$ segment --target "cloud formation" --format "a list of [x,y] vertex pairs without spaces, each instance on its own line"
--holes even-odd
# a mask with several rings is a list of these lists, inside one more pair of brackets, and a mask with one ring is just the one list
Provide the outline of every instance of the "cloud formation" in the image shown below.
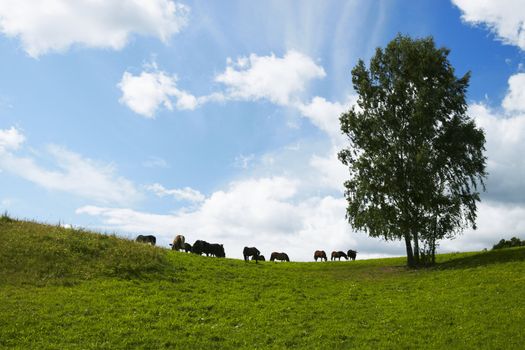
[[9,172],[47,189],[65,192],[100,203],[130,205],[139,198],[139,193],[132,182],[122,177],[117,176],[115,166],[108,164],[99,163],[56,145],[50,145],[45,148],[46,155],[50,156],[55,166],[55,169],[48,169],[38,165],[35,158],[18,155],[15,151],[20,148],[26,137],[13,127],[6,130],[0,130],[0,169]]
[[506,111],[512,113],[512,112],[525,113],[525,73],[519,73],[510,77],[508,81],[509,87],[508,91],[503,101],[502,105]]
[[177,200],[193,202],[202,202],[206,197],[200,192],[191,188],[187,187],[180,189],[167,189],[160,184],[156,183],[145,187],[149,190],[155,193],[157,196],[162,197],[167,196],[171,196]]
[[525,206],[525,180],[525,164],[522,160],[525,152],[525,140],[522,135],[525,135],[525,112],[518,114],[508,114],[507,111],[500,112],[496,111],[485,105],[480,103],[469,105],[469,112],[472,117],[475,118],[476,124],[485,130],[486,138],[486,142],[487,170],[489,174],[487,182],[487,189],[486,198],[503,203],[519,203]]
[[17,150],[25,141],[25,136],[17,129],[13,127],[4,130],[0,129],[0,152],[3,152],[13,150]]
[[476,25],[483,24],[493,32],[505,43],[515,45],[525,51],[525,3],[521,0],[501,0],[495,1],[463,0],[452,0],[455,5],[459,7],[462,12],[462,19],[467,22]]
[[162,71],[158,70],[157,66],[153,63],[151,71],[143,71],[138,75],[134,75],[126,71],[118,85],[122,92],[122,96],[119,102],[127,106],[136,113],[149,118],[154,118],[155,113],[161,105],[169,110],[173,110],[173,106],[172,99],[174,99],[176,108],[180,110],[192,110],[197,107],[198,101],[196,97],[184,91],[177,88],[177,77],[174,75],[171,76]]
[[228,59],[228,65],[225,71],[215,77],[215,81],[222,83],[226,86],[226,96],[231,99],[246,100],[253,100],[266,99],[273,103],[284,106],[288,105],[303,92],[310,81],[317,78],[324,78],[326,74],[323,68],[315,63],[311,58],[297,51],[289,50],[281,59],[273,54],[266,56],[260,56],[253,54],[247,57],[240,57],[235,61]]
[[73,45],[78,45],[86,47],[121,49],[129,42],[131,35],[136,34],[156,37],[165,43],[185,26],[188,20],[189,7],[170,0],[108,0],[100,1],[78,0],[1,0],[0,5],[0,32],[10,37],[15,37],[19,38],[25,51],[31,56],[36,57],[51,52],[64,52]]

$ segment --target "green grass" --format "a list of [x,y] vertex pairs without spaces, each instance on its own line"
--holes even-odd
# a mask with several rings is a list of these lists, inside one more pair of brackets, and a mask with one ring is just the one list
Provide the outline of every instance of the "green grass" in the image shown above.
[[502,349],[523,348],[525,341],[525,248],[487,252],[438,255],[438,266],[431,269],[409,270],[404,267],[405,258],[383,259],[349,262],[307,263],[245,263],[239,260],[208,258],[156,248],[110,236],[15,220],[3,216],[0,220],[0,348],[35,349],[214,349],[220,348],[273,349],[293,348],[306,349],[351,349],[429,348]]

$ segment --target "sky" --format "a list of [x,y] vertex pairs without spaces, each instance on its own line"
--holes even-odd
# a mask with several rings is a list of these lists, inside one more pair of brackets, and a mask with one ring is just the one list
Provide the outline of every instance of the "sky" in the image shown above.
[[433,36],[437,45],[451,49],[449,57],[458,77],[470,71],[472,75],[468,92],[469,114],[486,133],[487,189],[478,205],[477,230],[468,229],[455,239],[441,241],[437,252],[469,251],[492,247],[500,238],[525,237],[525,96],[525,1],[428,0],[280,1],[77,0],[1,0],[0,11],[0,210],[17,218],[98,231],[133,239],[140,234],[155,234],[159,246],[167,247],[177,234],[183,234],[190,243],[198,239],[224,244],[227,257],[241,258],[243,246],[256,246],[264,255],[283,250],[295,261],[312,261],[314,250],[358,250],[358,259],[405,255],[402,242],[389,242],[355,231],[345,220],[343,184],[349,172],[337,159],[337,151],[348,145],[339,130],[338,116],[357,101],[350,72],[360,58],[368,63],[376,48],[383,47],[399,33],[417,38]]

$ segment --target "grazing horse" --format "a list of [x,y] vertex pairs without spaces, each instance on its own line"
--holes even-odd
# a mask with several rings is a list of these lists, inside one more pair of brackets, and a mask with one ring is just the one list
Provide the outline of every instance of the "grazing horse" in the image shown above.
[[197,255],[201,255],[205,252],[208,257],[209,251],[209,243],[205,241],[201,240],[197,240],[192,247],[192,253],[199,254]]
[[174,242],[169,245],[172,247],[172,250],[177,250],[175,251],[184,250],[185,238],[183,235],[177,235],[173,241]]
[[190,252],[192,251],[192,247],[191,244],[187,243],[184,243],[184,248],[183,248],[186,253]]
[[273,252],[271,255],[270,261],[274,261],[277,260],[281,261],[285,261],[289,262],[290,261],[288,255],[285,253],[283,253]]
[[265,258],[265,256],[264,255],[260,255],[257,257],[253,256],[252,259],[252,260],[256,260],[256,264],[257,262],[258,261],[266,261]]
[[216,257],[220,257],[224,258],[225,257],[225,253],[224,248],[222,244],[209,244],[208,248],[208,252],[205,251],[206,254],[210,253],[209,254]]
[[252,260],[255,260],[257,264],[260,255],[260,251],[257,248],[253,247],[244,247],[243,252],[243,254],[245,262],[247,262],[249,257],[252,256]]
[[148,243],[154,246],[156,243],[156,237],[152,235],[138,235],[136,239],[137,242]]
[[338,258],[340,262],[341,257],[346,258],[344,259],[348,260],[348,258],[346,254],[342,251],[333,251],[331,255],[331,260],[333,261]]
[[325,251],[321,250],[318,250],[314,252],[314,258],[316,262],[318,258],[320,258],[322,262],[323,258],[326,262],[327,261],[327,257]]
[[352,259],[354,262],[356,258],[357,251],[353,250],[348,250],[348,253],[347,251],[348,258]]

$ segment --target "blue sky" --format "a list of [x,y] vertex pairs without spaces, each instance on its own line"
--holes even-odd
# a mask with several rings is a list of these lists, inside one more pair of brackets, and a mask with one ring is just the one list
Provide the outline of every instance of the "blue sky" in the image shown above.
[[356,101],[349,72],[360,58],[368,62],[376,47],[383,47],[399,33],[415,37],[434,36],[437,45],[451,48],[450,60],[459,75],[472,71],[471,85],[468,92],[469,112],[487,134],[488,188],[479,207],[478,231],[467,230],[459,239],[441,242],[440,251],[473,250],[488,247],[502,238],[525,235],[525,167],[521,159],[525,148],[525,72],[525,2],[511,0],[482,4],[474,0],[378,1],[184,1],[159,0],[127,1],[57,1],[4,0],[0,4],[0,207],[14,216],[99,230],[132,238],[139,234],[155,234],[163,247],[180,232],[191,242],[200,239],[225,243],[227,257],[240,257],[243,245],[258,246],[266,255],[276,250],[287,251],[293,260],[310,260],[313,250],[357,249],[362,257],[404,255],[402,245],[369,238],[345,224],[342,183],[347,173],[334,154],[346,144],[338,132],[338,115]]

